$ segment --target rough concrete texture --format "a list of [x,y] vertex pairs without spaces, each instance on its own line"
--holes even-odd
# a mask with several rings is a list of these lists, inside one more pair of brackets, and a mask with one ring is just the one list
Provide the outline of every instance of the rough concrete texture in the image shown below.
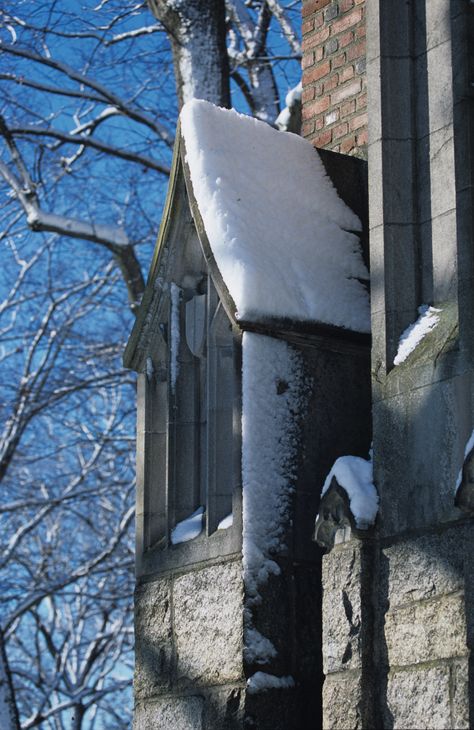
[[393,672],[388,676],[387,699],[387,704],[385,709],[384,726],[396,729],[428,728],[432,730],[445,730],[453,727],[451,717],[450,686],[449,682],[450,672],[449,666],[435,666],[433,667]]
[[136,629],[135,662],[135,693],[137,698],[146,697],[167,689],[170,683],[171,671],[172,639],[170,600],[170,582],[166,580],[161,580],[156,582],[145,584],[137,588],[135,595],[135,625]]
[[324,730],[344,730],[361,728],[363,724],[362,720],[361,695],[361,673],[357,671],[330,675],[326,678],[323,687],[323,724]]
[[203,730],[202,718],[203,714],[203,698],[195,696],[187,696],[189,697],[168,698],[153,702],[149,702],[145,705],[136,707],[134,723],[134,730]]
[[339,549],[334,549],[323,558],[323,666],[325,674],[350,669],[359,669],[361,664],[360,642],[361,618],[360,552],[357,546]]
[[242,675],[243,597],[243,592],[240,561],[228,564],[217,565],[183,575],[175,579],[173,589],[174,629],[177,659],[177,675],[179,683],[203,683],[207,686],[241,679]]
[[381,590],[387,597],[391,609],[404,604],[453,592],[462,589],[464,581],[463,575],[465,558],[463,541],[464,531],[463,527],[459,526],[441,534],[429,535],[401,542],[383,550],[381,561]]
[[391,611],[385,615],[385,636],[390,667],[402,666],[440,659],[467,655],[464,598],[462,592],[439,599],[419,603]]

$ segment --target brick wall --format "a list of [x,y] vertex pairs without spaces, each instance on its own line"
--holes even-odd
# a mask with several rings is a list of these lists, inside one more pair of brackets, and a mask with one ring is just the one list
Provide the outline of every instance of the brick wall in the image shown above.
[[302,134],[316,146],[361,157],[366,157],[367,141],[366,42],[365,0],[303,0],[303,55]]

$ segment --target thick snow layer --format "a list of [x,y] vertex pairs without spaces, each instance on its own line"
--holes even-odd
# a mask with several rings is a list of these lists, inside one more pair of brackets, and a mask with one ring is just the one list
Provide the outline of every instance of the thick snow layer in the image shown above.
[[[463,465],[466,459],[469,454],[474,448],[474,430],[473,430],[466,444],[464,452],[464,460]],[[462,482],[462,476],[463,466],[459,471],[456,483],[455,492],[457,492]]]
[[427,333],[432,331],[439,321],[438,313],[442,310],[427,305],[423,305],[418,308],[419,316],[415,323],[411,324],[402,334],[400,338],[397,354],[394,359],[394,365],[398,365],[405,361],[407,357],[411,354]]
[[181,290],[175,283],[171,283],[170,289],[171,305],[171,314],[170,318],[171,322],[171,331],[170,372],[170,381],[172,394],[175,392],[177,378],[179,371],[179,362],[178,358],[180,339],[180,317],[179,313],[180,297]]
[[316,151],[309,142],[294,134],[280,132],[266,124],[231,110],[222,109],[199,99],[184,104],[181,114],[181,126],[194,193],[216,262],[237,308],[237,317],[248,320],[258,320],[264,317],[287,317],[298,320],[317,321],[360,331],[369,331],[369,301],[366,289],[359,279],[368,279],[368,273],[362,259],[358,237],[349,231],[360,231],[361,225],[357,217],[338,196]]
[[177,524],[171,531],[171,543],[176,544],[189,541],[197,537],[201,532],[203,528],[204,507],[201,506],[187,518]]
[[242,473],[243,487],[243,567],[245,587],[250,603],[259,601],[259,586],[265,582],[270,574],[279,574],[279,567],[272,557],[285,551],[284,532],[292,490],[295,458],[297,451],[297,414],[304,406],[304,387],[300,357],[294,350],[283,341],[247,332],[243,335]]
[[338,483],[346,492],[350,501],[350,508],[358,528],[365,529],[374,523],[377,515],[379,500],[377,492],[373,482],[373,466],[372,462],[359,457],[349,455],[340,457],[336,460],[323,485],[322,496],[328,490],[334,476]]
[[220,521],[217,527],[218,530],[222,530],[230,528],[233,524],[233,515],[234,514],[230,513]]
[[289,676],[283,677],[279,677],[259,671],[252,675],[247,681],[247,691],[251,694],[262,692],[272,689],[286,689],[294,687],[295,683],[293,677]]

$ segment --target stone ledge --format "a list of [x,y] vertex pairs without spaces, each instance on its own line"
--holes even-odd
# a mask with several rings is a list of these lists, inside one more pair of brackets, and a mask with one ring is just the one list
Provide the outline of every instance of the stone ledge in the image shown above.
[[151,730],[151,728],[175,728],[181,730],[202,730],[203,726],[202,722],[203,716],[204,701],[202,697],[198,696],[187,696],[189,697],[168,698],[153,702],[149,702],[145,705],[138,705],[135,709],[134,730]]

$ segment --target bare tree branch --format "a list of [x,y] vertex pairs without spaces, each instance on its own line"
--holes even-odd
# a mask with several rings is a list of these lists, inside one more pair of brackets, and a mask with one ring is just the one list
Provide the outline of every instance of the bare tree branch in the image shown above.
[[118,148],[100,141],[92,137],[78,134],[70,134],[61,132],[52,128],[30,127],[11,127],[9,132],[13,135],[40,136],[46,136],[55,138],[67,143],[78,144],[93,148],[97,150],[122,159],[140,164],[144,167],[157,171],[168,176],[170,171],[168,167],[150,158],[135,152],[129,152],[121,148]]
[[28,49],[22,48],[11,44],[7,44],[0,40],[0,50],[10,54],[31,60],[53,69],[65,75],[71,79],[99,93],[102,97],[104,102],[115,106],[127,117],[148,127],[153,131],[164,141],[171,146],[174,140],[169,131],[161,124],[155,121],[136,108],[133,108],[106,87],[65,64],[48,57],[42,56]]

